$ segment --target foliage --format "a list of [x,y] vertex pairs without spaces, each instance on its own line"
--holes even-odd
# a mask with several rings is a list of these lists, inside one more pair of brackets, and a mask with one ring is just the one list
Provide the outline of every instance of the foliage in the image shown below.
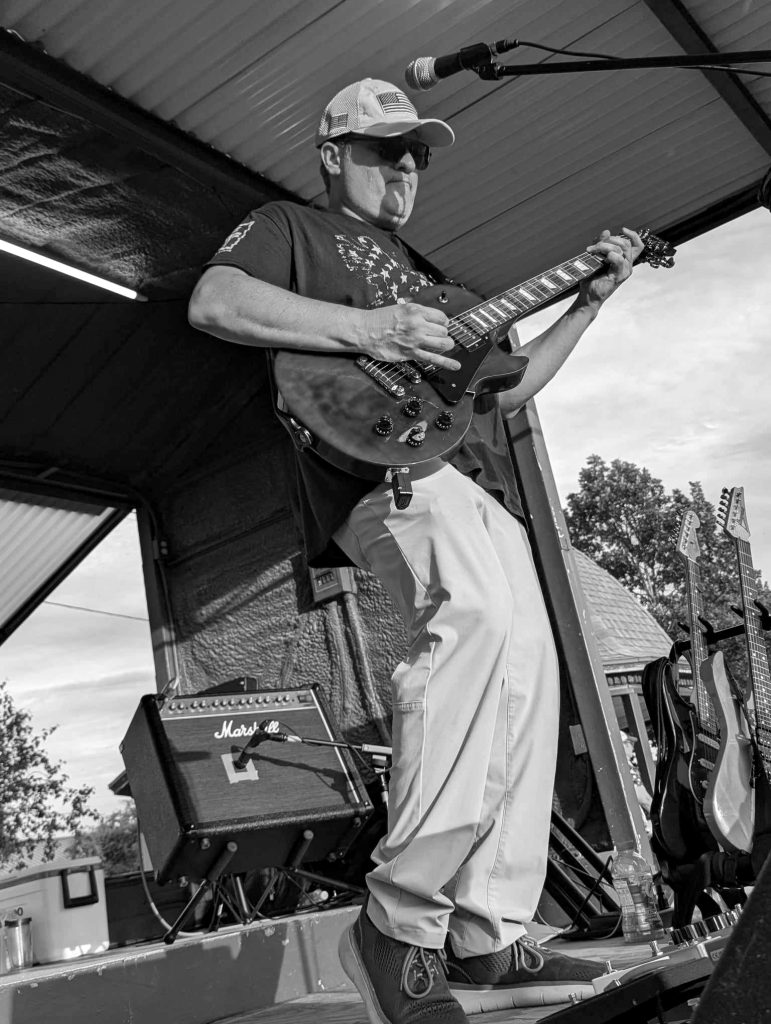
[[[697,534],[700,551],[698,565],[705,618],[717,629],[738,625],[739,619],[731,606],[741,606],[738,566],[734,542],[718,525],[715,508],[705,497],[700,482],[690,482],[688,496],[676,488],[668,495],[661,482],[645,468],[617,459],[608,465],[599,455],[591,455],[579,475],[579,492],[568,494],[565,516],[572,543],[623,584],[653,616],[673,639],[684,636],[678,625],[688,623],[685,589],[685,563],[676,548],[680,524],[686,510],[693,509],[701,523]],[[732,641],[724,648],[738,678],[746,682],[747,672],[742,641]],[[759,600],[771,609],[771,592],[761,579],[761,573],[757,569]]]
[[96,814],[88,806],[88,800],[94,791],[91,786],[72,787],[61,762],[51,762],[44,745],[56,727],[46,728],[38,733],[33,732],[30,713],[17,709],[7,689],[7,681],[0,679],[0,869],[13,870],[27,866],[33,854],[45,860],[52,860],[58,852],[58,838],[71,835],[85,820],[96,818]]
[[84,857],[97,856],[101,858],[106,877],[133,872],[140,870],[140,859],[138,845],[136,808],[132,802],[126,802],[121,809],[99,817],[96,827],[88,831],[80,831],[76,834],[72,857]]

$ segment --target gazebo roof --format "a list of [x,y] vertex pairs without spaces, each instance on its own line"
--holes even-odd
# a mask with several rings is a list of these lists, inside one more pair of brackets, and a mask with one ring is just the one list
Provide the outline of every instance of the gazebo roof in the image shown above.
[[579,576],[591,613],[594,630],[606,672],[638,671],[649,661],[668,654],[673,641],[649,612],[612,576],[584,553],[573,549]]

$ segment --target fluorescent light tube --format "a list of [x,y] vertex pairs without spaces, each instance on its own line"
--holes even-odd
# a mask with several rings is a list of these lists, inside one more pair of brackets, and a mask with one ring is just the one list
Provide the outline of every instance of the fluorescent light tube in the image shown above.
[[67,265],[63,263],[33,251],[5,241],[0,239],[0,250],[4,251],[21,258],[83,281],[130,299],[141,301],[147,301],[145,297],[136,291]]

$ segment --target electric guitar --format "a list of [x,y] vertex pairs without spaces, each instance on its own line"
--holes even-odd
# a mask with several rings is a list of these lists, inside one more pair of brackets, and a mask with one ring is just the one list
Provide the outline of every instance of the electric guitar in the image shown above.
[[765,642],[760,624],[760,611],[756,604],[758,593],[757,575],[753,567],[749,540],[750,536],[742,487],[734,487],[729,491],[724,488],[718,513],[718,521],[734,542],[740,571],[740,586],[743,610],[746,646],[754,707],[749,713],[754,735],[756,750],[767,782],[771,780],[771,676]]
[[[548,302],[600,270],[605,264],[601,257],[585,252],[486,301],[455,285],[434,285],[418,293],[412,301],[444,311],[451,318],[447,329],[456,345],[446,354],[462,364],[455,372],[417,361],[383,362],[363,355],[358,357],[289,350],[277,350],[273,370],[280,401],[281,418],[299,449],[309,448],[335,466],[369,480],[385,480],[393,469],[425,466],[453,453],[461,444],[472,420],[474,397],[513,388],[522,380],[528,360],[501,347],[509,328],[521,316]],[[672,267],[675,249],[646,229],[638,231],[646,247],[638,260],[654,267]]]
[[676,545],[677,552],[685,564],[685,588],[690,630],[690,648],[693,682],[690,713],[690,728],[692,741],[688,773],[690,789],[694,798],[703,805],[719,745],[718,721],[708,692],[700,673],[701,666],[707,659],[707,651],[700,619],[704,612],[700,572],[698,562],[700,551],[697,535],[700,522],[695,512],[689,509],[683,516]]
[[[723,837],[718,841],[729,850],[742,853],[753,849],[759,807],[753,747],[756,715],[740,698],[728,681],[722,652],[718,651],[702,669],[704,681],[714,702],[719,721],[720,747],[713,776],[716,785],[708,791],[709,810],[705,808],[705,813],[715,833]],[[757,610],[753,602],[758,592],[749,547],[749,530],[747,526],[742,487],[732,487],[730,491],[724,488],[717,514],[718,523],[734,542],[739,563],[740,586],[744,610],[744,625],[748,659],[754,691],[757,673],[760,701],[771,702],[771,690],[765,648],[755,617]],[[720,779],[727,781],[724,787],[717,785]]]
[[700,619],[703,614],[702,588],[698,562],[700,551],[696,534],[700,523],[695,512],[687,511],[682,521],[676,549],[686,564],[686,594],[689,617],[692,671],[694,681],[692,711],[692,748],[689,763],[689,783],[693,797],[701,803],[703,816],[715,840],[725,849],[738,852],[750,850],[754,824],[754,796],[750,761],[739,709],[734,700],[721,652],[708,656]]

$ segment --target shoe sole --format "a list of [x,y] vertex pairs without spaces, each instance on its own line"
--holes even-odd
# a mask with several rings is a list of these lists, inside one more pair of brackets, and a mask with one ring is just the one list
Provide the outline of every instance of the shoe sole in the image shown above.
[[524,985],[516,986],[509,989],[458,984],[450,982],[450,989],[453,995],[457,999],[465,1013],[470,1015],[501,1009],[534,1007],[581,1001],[595,995],[596,991],[591,984],[559,983]]
[[344,971],[347,976],[357,989],[364,1003],[370,1024],[391,1024],[390,1020],[384,1013],[377,998],[363,963],[353,935],[353,924],[343,932],[338,947],[339,958]]

